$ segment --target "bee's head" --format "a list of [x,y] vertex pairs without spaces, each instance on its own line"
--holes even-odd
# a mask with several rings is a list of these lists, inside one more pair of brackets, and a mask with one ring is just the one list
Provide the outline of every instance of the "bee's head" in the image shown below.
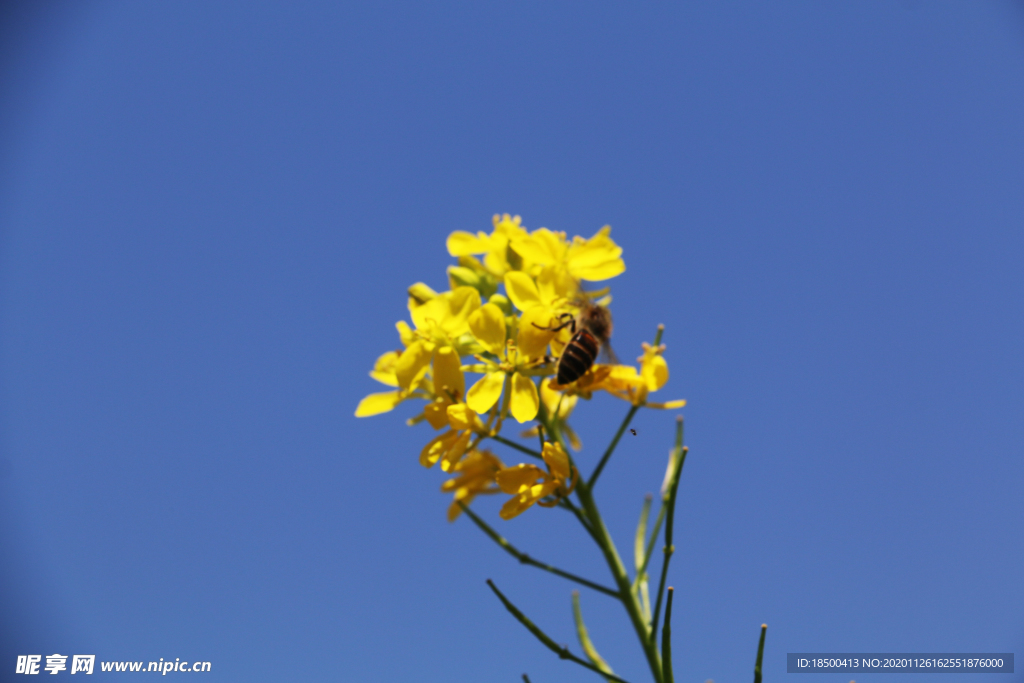
[[581,312],[581,324],[598,339],[606,343],[611,336],[613,327],[612,318],[609,310],[605,307],[597,305],[589,305],[584,307]]

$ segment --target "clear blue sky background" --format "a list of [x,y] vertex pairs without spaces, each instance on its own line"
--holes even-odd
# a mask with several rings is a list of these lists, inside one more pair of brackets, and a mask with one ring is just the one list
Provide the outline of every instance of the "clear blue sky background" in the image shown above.
[[[574,643],[568,583],[513,562],[466,520],[447,524],[440,475],[416,464],[430,427],[406,428],[400,413],[357,421],[354,405],[377,386],[366,374],[377,355],[398,345],[393,323],[406,316],[404,288],[418,280],[443,288],[449,231],[488,229],[493,212],[520,213],[526,225],[588,235],[610,222],[629,269],[613,282],[616,349],[629,360],[664,322],[672,376],[665,397],[684,397],[690,458],[682,479],[675,564],[677,681],[750,681],[759,625],[769,623],[765,680],[847,681],[851,676],[786,675],[785,654],[800,651],[1013,651],[1024,656],[1024,419],[1024,4],[906,0],[902,2],[597,4],[102,2],[5,6],[0,34],[0,382],[1,681],[13,676],[15,654],[94,653],[100,660],[209,659],[209,681],[517,681],[524,670],[538,683],[598,680],[593,674],[556,659],[506,614],[483,583],[489,576],[559,641]],[[674,416],[651,411],[613,459],[596,494],[616,539],[627,549],[644,494],[660,485]],[[559,510],[536,510],[503,524],[492,498],[477,507],[516,543],[540,558],[603,579],[602,558]],[[623,612],[605,596],[584,592],[583,605],[597,647],[632,682],[650,679]],[[626,409],[606,396],[579,411],[583,466],[590,467]],[[869,680],[949,681],[949,676],[875,676]]]

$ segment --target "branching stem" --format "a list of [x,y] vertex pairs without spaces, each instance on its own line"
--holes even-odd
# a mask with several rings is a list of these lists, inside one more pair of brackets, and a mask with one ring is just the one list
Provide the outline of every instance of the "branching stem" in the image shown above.
[[638,410],[640,406],[633,405],[630,409],[615,436],[605,452],[587,483],[588,489],[593,489],[604,467],[617,446],[619,441]]
[[507,552],[518,560],[519,562],[539,568],[615,598],[619,600],[620,596],[617,591],[601,585],[537,560],[515,548],[510,542],[495,531],[466,505],[459,500],[459,506],[481,530]]
[[597,667],[571,653],[566,646],[560,646],[529,619],[497,589],[492,580],[488,579],[487,584],[503,604],[508,611],[539,640],[547,647],[557,654],[560,658],[570,660],[611,680],[620,683],[629,683],[620,677],[602,671]]

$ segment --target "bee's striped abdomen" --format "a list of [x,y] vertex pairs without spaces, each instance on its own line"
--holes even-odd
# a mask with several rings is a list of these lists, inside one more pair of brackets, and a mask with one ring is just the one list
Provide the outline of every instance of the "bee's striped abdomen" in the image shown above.
[[596,338],[587,329],[580,329],[573,336],[564,349],[557,366],[557,384],[566,385],[578,379],[592,366],[600,349],[600,345]]

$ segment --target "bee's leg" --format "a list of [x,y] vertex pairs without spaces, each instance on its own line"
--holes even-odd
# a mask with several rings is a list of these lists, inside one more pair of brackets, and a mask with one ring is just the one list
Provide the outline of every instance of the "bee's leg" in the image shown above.
[[559,316],[559,320],[566,320],[555,327],[547,326],[540,326],[535,323],[532,323],[535,328],[552,331],[556,332],[570,325],[572,333],[575,334],[576,330],[576,324],[575,317],[570,313],[564,313]]

